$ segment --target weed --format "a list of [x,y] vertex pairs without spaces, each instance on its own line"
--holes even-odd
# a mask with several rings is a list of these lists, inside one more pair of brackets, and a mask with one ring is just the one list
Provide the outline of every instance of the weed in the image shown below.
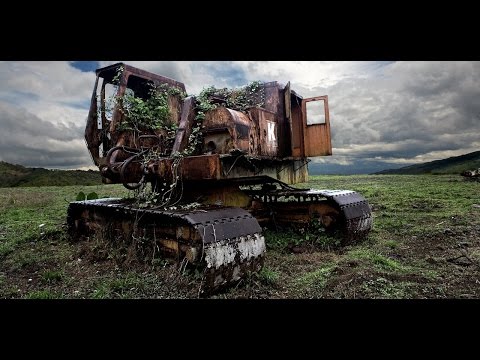
[[82,191],[80,191],[77,195],[75,200],[77,201],[81,201],[98,199],[98,194],[95,192],[91,192],[87,195]]
[[377,277],[379,278],[369,280],[365,282],[361,285],[360,290],[363,290],[368,297],[377,298],[404,298],[406,295],[406,289],[412,284],[407,282],[395,283],[383,277]]
[[322,292],[336,265],[331,264],[327,264],[311,272],[306,273],[294,280],[294,286],[301,297],[306,297],[313,298],[322,297]]
[[261,271],[259,273],[259,277],[262,282],[267,285],[275,285],[278,281],[280,276],[278,272],[271,269],[267,267],[263,267]]
[[56,299],[60,297],[61,297],[54,293],[49,290],[36,290],[28,293],[25,297],[28,299]]
[[107,285],[102,283],[103,284],[98,285],[98,286],[92,293],[92,298],[97,299],[105,299],[110,297],[110,291]]
[[108,279],[102,279],[97,285],[95,289],[92,294],[92,298],[102,298],[117,297],[126,298],[133,297],[134,293],[145,288],[145,282],[134,273],[133,272],[129,272],[124,275],[119,276],[118,278]]
[[289,228],[278,231],[268,229],[264,231],[267,248],[282,251],[295,246],[305,246],[319,250],[329,250],[337,248],[340,244],[341,240],[340,236],[334,235],[326,234],[322,226],[313,222],[309,227],[297,229]]
[[386,257],[381,254],[371,251],[373,250],[363,248],[359,248],[348,252],[347,256],[353,260],[366,260],[377,267],[381,270],[390,271],[405,271],[406,268],[394,260]]
[[46,270],[42,273],[41,277],[43,282],[46,283],[52,283],[59,282],[63,280],[64,276],[63,272],[59,270]]
[[397,248],[398,246],[398,242],[394,240],[386,240],[384,243],[384,245],[392,249]]
[[268,249],[280,250],[284,250],[291,244],[299,244],[305,239],[301,235],[295,232],[291,229],[286,229],[285,231],[277,232],[269,229],[265,229],[263,233],[265,238],[266,245]]

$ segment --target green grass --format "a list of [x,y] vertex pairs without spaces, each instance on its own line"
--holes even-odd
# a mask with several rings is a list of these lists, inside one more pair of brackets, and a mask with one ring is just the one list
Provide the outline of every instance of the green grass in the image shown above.
[[54,292],[52,292],[49,290],[36,290],[28,293],[25,297],[25,298],[30,299],[57,299],[63,296],[60,295],[60,296]]
[[378,277],[378,278],[366,281],[361,285],[360,290],[364,292],[367,297],[375,298],[398,299],[408,297],[409,291],[413,284],[409,282],[405,282],[395,283],[383,277]]
[[267,248],[269,249],[281,251],[289,247],[298,246],[307,246],[314,247],[321,249],[329,250],[333,248],[337,248],[340,244],[340,238],[338,237],[328,235],[322,230],[318,228],[314,223],[308,228],[299,230],[285,229],[278,231],[267,229],[263,232],[266,239]]
[[41,275],[42,281],[46,283],[53,283],[62,281],[64,277],[64,275],[63,271],[59,270],[45,270]]
[[98,280],[92,293],[91,294],[93,298],[103,299],[104,298],[132,298],[137,297],[137,294],[142,292],[145,288],[148,281],[142,276],[133,272],[129,272],[116,276]]
[[107,285],[103,284],[99,284],[90,295],[92,299],[104,299],[111,298],[111,292]]
[[262,269],[259,273],[259,277],[263,283],[267,284],[268,285],[273,285],[277,284],[278,281],[280,276],[278,272],[278,271],[273,270],[266,266],[262,268]]
[[101,197],[122,197],[128,195],[128,191],[120,185],[98,185],[94,186],[37,187],[23,188],[0,188],[0,257],[13,252],[18,244],[31,241],[41,241],[47,239],[49,235],[61,231],[66,221],[66,214],[69,202],[75,201],[80,190],[86,193],[96,192]]
[[459,175],[446,175],[442,176],[428,175],[364,175],[362,176],[311,176],[308,184],[302,184],[303,187],[346,189],[360,192],[374,208],[374,236],[376,240],[391,234],[404,235],[417,235],[429,232],[438,224],[444,222],[450,223],[452,215],[459,219],[464,219],[471,215],[472,205],[479,202],[478,195],[479,188],[477,183],[465,181]]
[[384,245],[388,247],[389,248],[393,249],[397,248],[399,243],[397,242],[399,241],[391,240],[385,240]]
[[49,186],[94,185],[98,185],[102,183],[99,171],[87,170],[89,171],[75,170],[50,170],[42,168],[27,168],[20,165],[15,165],[0,161],[0,187],[26,187]]
[[8,267],[10,271],[17,271],[26,268],[33,268],[37,269],[39,264],[50,259],[58,256],[58,253],[50,254],[43,249],[39,251],[37,250],[35,244],[30,247],[23,248],[15,251],[4,261],[4,265]]
[[387,271],[392,271],[407,272],[409,269],[392,259],[388,258],[383,255],[379,253],[374,252],[367,248],[358,248],[347,253],[347,257],[352,260],[366,260],[372,265],[376,267],[380,270]]
[[[362,176],[310,176],[310,182],[297,186],[321,189],[348,189],[358,191],[367,199],[372,207],[374,226],[367,240],[344,248],[336,246],[337,239],[321,233],[286,231],[278,232],[265,230],[267,249],[264,270],[217,297],[233,298],[242,297],[317,298],[362,297],[367,298],[480,297],[480,291],[475,281],[479,276],[480,268],[473,264],[457,265],[446,260],[461,255],[460,249],[467,251],[469,258],[480,264],[480,210],[472,205],[479,204],[480,183],[465,181],[458,175],[366,175]],[[65,224],[68,205],[82,191],[85,195],[94,192],[101,197],[124,197],[132,194],[119,185],[100,185],[94,186],[39,187],[35,188],[0,188],[0,298],[189,298],[198,296],[198,279],[187,270],[182,276],[171,263],[160,259],[150,264],[130,265],[119,268],[112,257],[85,257],[82,250],[86,243],[72,243],[67,240]],[[300,253],[292,253],[292,245],[308,249]],[[95,251],[95,241],[89,241],[88,246]]]
[[321,297],[321,292],[323,291],[326,284],[328,280],[331,276],[332,272],[335,268],[335,265],[331,264],[323,264],[321,267],[313,271],[304,274],[298,277],[293,281],[293,285],[296,292],[298,292],[301,297],[306,297],[310,298]]

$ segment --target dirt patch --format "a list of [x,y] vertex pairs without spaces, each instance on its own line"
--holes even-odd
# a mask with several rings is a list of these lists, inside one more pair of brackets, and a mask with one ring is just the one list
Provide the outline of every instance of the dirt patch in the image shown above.
[[[459,231],[447,232],[439,231],[434,234],[405,238],[393,249],[385,249],[384,257],[402,265],[399,269],[384,268],[371,262],[377,258],[351,258],[345,249],[334,251],[309,251],[298,254],[272,250],[268,252],[265,263],[265,273],[250,275],[228,288],[209,296],[211,298],[293,298],[301,297],[328,298],[459,298],[480,296],[480,232],[478,227],[470,227]],[[49,236],[42,241],[22,244],[15,252],[8,255],[0,265],[0,297],[7,298],[199,298],[200,277],[191,268],[179,273],[177,266],[166,261],[147,264],[132,262],[124,266],[104,252],[92,250],[92,244],[87,242],[69,243],[60,233]]]
[[[430,295],[449,298],[476,297],[480,296],[480,228],[478,224],[454,229],[449,228],[438,230],[434,233],[421,236],[410,237],[404,240],[403,246],[396,249],[397,254],[402,257],[407,264],[414,264],[431,273],[429,282],[435,284],[437,288],[432,288],[430,294],[423,293],[423,295]],[[411,281],[419,283],[419,279],[411,279]]]

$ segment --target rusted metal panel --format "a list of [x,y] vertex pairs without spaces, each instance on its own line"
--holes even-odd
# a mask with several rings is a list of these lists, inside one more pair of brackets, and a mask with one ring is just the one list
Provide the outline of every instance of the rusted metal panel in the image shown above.
[[275,81],[271,82],[269,82],[264,84],[265,95],[264,108],[265,109],[274,113],[278,113],[279,101],[280,96],[279,95],[278,83]]
[[91,102],[84,135],[87,147],[94,163],[94,164],[98,166],[100,162],[99,161],[100,154],[99,153],[99,147],[101,142],[99,134],[98,123],[97,124],[98,112],[97,98],[96,94],[98,85],[99,78],[97,76],[91,98]]
[[170,122],[178,125],[180,121],[181,117],[182,109],[182,102],[178,96],[168,95],[167,101],[170,112]]
[[150,173],[164,179],[172,180],[173,175],[173,165],[178,166],[177,172],[183,181],[202,180],[215,180],[220,179],[220,172],[221,170],[219,156],[217,155],[202,155],[200,156],[196,156],[186,157],[175,163],[173,158],[164,158],[151,162],[148,167]]
[[308,168],[305,160],[292,160],[294,161],[288,162],[286,166],[281,168],[281,170],[277,174],[277,179],[288,184],[294,184],[306,182],[308,181]]
[[184,99],[183,106],[180,118],[179,126],[177,131],[174,144],[172,149],[172,153],[179,152],[185,150],[188,144],[188,140],[192,130],[192,126],[195,116],[194,110],[195,106],[195,98],[190,96]]
[[125,76],[123,82],[121,79],[121,84],[126,85],[125,79],[126,81],[128,75],[133,74],[142,78],[152,80],[156,85],[163,84],[167,84],[178,88],[185,92],[185,85],[180,82],[167,77],[155,74],[132,66],[122,63],[117,63],[96,70],[96,75],[104,74],[106,79],[110,80],[114,78],[117,73],[119,68],[122,67],[124,68],[124,72],[127,76]]
[[[224,156],[220,157],[217,153],[212,155],[206,155],[187,157],[178,162],[178,173],[184,181],[216,180],[248,178],[256,176],[267,176],[289,184],[304,182],[308,181],[308,170],[305,160],[281,159],[275,161],[266,159],[244,156],[245,155],[233,156]],[[170,158],[164,158],[151,162],[148,167],[149,171],[152,175],[160,177],[164,179],[172,179],[172,167],[175,161]],[[220,196],[220,201],[225,202],[229,194],[223,194],[221,189],[212,184],[208,184],[212,191]],[[228,202],[240,200],[243,204],[244,199],[238,199],[234,193],[232,188],[227,191],[232,191],[232,197]],[[208,198],[210,190],[202,189],[202,190]],[[196,193],[197,188],[193,189],[188,189],[188,192]]]
[[[331,153],[328,114],[325,125],[305,125],[305,103],[317,98],[306,99],[302,103],[302,98],[290,89],[289,82],[285,87],[274,81],[264,84],[265,103],[263,108],[254,107],[247,110],[247,114],[220,106],[206,113],[202,124],[203,148],[199,153],[204,155],[183,158],[178,164],[180,173],[185,181],[246,178],[254,176],[268,176],[292,184],[308,180],[308,171],[304,157]],[[140,159],[134,159],[125,166],[132,154],[121,149],[122,146],[139,150],[149,148],[158,154],[158,159],[149,160],[147,181],[171,178],[173,161],[167,157],[172,153],[180,152],[187,147],[196,113],[194,97],[188,97],[182,104],[177,97],[169,97],[169,105],[173,121],[179,124],[175,140],[169,149],[159,146],[153,136],[164,137],[162,130],[153,130],[144,132],[150,138],[139,141],[139,135],[129,131],[119,131],[118,126],[123,120],[123,113],[116,108],[112,116],[112,121],[103,121],[103,128],[108,128],[111,139],[103,138],[105,151],[117,147],[107,158],[102,158],[98,151],[100,132],[95,126],[95,117],[90,118],[86,131],[90,149],[101,169],[102,175],[110,182],[134,181],[143,179],[144,173]],[[153,74],[120,63],[96,71],[98,75],[106,77],[104,82],[111,82],[121,64],[125,69],[120,79],[118,94],[123,94],[130,80],[135,79],[136,87],[143,86],[140,78],[164,83],[184,89],[184,85],[171,79]],[[98,113],[95,91],[92,97],[91,113]],[[208,157],[212,155],[234,155],[226,158]],[[121,168],[125,168],[122,176]]]
[[[262,158],[250,157],[242,155],[236,156],[227,156],[221,157],[217,154],[206,155],[187,157],[182,159],[178,164],[178,169],[183,181],[232,179],[247,178],[257,176],[268,176],[290,184],[308,181],[308,170],[305,160],[283,160],[273,161],[266,158]],[[153,162],[148,166],[150,173],[163,178],[171,179],[172,173],[173,159],[168,158],[164,158]],[[221,193],[221,190],[214,187],[214,191]],[[194,189],[188,191],[194,191]]]
[[275,113],[259,108],[253,108],[249,111],[258,129],[255,135],[257,140],[257,151],[255,155],[269,156],[274,157],[278,157],[278,145],[279,141],[278,128],[278,124],[276,120]]
[[[304,99],[302,101],[303,124],[304,136],[304,155],[312,157],[315,156],[321,156],[332,155],[332,151],[329,116],[328,100],[328,96],[321,96]],[[324,102],[324,110],[325,122],[322,124],[307,124],[307,103],[314,101],[320,101]]]
[[285,114],[286,130],[284,134],[288,136],[282,136],[282,139],[286,139],[285,142],[285,146],[283,150],[283,156],[292,156],[292,150],[291,148],[292,144],[291,140],[293,135],[292,120],[291,97],[291,93],[290,82],[288,82],[284,89],[284,98]]
[[297,157],[305,157],[303,129],[304,131],[304,120],[302,112],[302,103],[296,96],[292,96],[291,106],[292,118],[292,156]]
[[200,156],[196,156],[183,158],[181,164],[181,169],[183,176],[185,180],[191,180],[214,179],[220,179],[220,170],[221,172],[219,157],[218,155],[204,155]]
[[277,148],[276,152],[277,156],[291,156],[290,143],[289,124],[285,116],[285,109],[284,88],[276,81],[264,83],[265,99],[263,108],[268,111],[273,112],[276,124],[276,128],[277,138],[283,139],[277,143]]
[[255,133],[254,122],[244,113],[223,107],[218,108],[208,111],[203,122],[205,151],[210,153],[219,154],[227,154],[236,149],[247,153],[254,148],[250,146],[250,135]]

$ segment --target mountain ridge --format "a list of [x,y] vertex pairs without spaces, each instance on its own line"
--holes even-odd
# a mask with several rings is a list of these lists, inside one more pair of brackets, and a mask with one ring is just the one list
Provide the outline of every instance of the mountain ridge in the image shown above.
[[11,164],[4,161],[0,161],[0,187],[21,187],[44,186],[93,185],[102,184],[101,177],[99,171],[89,170],[53,170],[42,168],[31,168],[16,164]]
[[480,168],[480,151],[476,151],[470,153],[438,160],[436,160],[424,163],[411,165],[395,169],[388,169],[373,173],[371,173],[377,175],[380,174],[408,174],[412,175],[423,174],[459,174],[466,170]]

